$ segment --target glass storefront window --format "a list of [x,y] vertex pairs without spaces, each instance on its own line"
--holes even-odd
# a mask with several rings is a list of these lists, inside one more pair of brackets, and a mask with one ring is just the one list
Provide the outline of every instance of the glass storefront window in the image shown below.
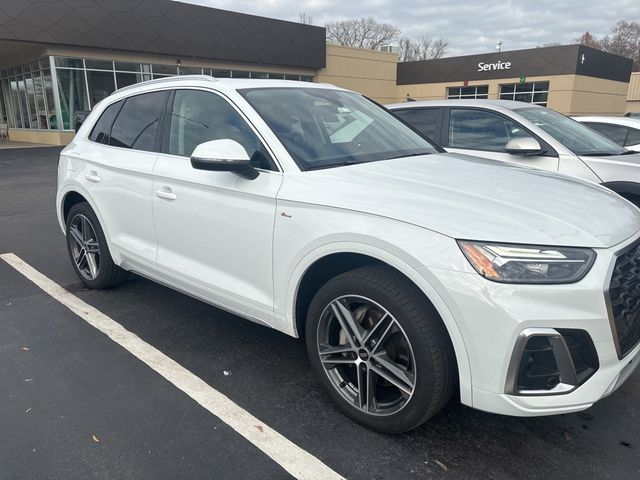
[[500,85],[500,99],[507,100],[512,100],[535,104],[547,107],[549,87],[549,81],[545,82],[533,82],[513,84],[508,84]]
[[141,72],[141,64],[137,63],[123,62],[117,62],[116,60],[115,65],[115,70],[117,71],[136,72]]
[[447,87],[447,99],[488,99],[488,85],[476,85],[478,86],[454,87]]
[[133,73],[118,72],[116,75],[117,90],[127,86],[146,81],[151,79],[151,75],[147,74]]
[[90,105],[93,106],[114,92],[116,88],[115,85],[114,73],[111,71],[95,71],[87,70],[87,76],[88,88],[90,99]]
[[97,60],[90,60],[86,59],[85,62],[86,69],[105,70],[112,71],[114,67],[112,61]]
[[80,70],[57,69],[58,85],[58,91],[60,100],[62,119],[64,129],[70,129],[74,114],[78,111],[88,111],[90,110],[86,86],[84,71]]
[[186,67],[180,66],[179,71],[179,75],[187,75],[202,74],[202,67]]
[[154,75],[155,74],[165,74],[176,75],[177,73],[177,69],[175,65],[169,65],[153,64],[152,66]]
[[57,67],[72,68],[78,68],[80,69],[84,68],[83,62],[81,58],[61,57],[55,57],[55,63]]
[[[89,111],[100,101],[117,89],[152,79],[180,74],[204,74],[222,78],[265,78],[313,81],[313,77],[309,75],[287,74],[274,72],[253,72],[241,70],[219,69],[207,67],[187,66],[178,68],[175,64],[155,64],[70,57],[47,57],[20,65],[15,65],[0,71],[0,123],[7,123],[10,128],[41,129],[72,129],[73,115],[79,111]],[[60,106],[60,120],[56,114],[56,96]],[[53,84],[52,66],[57,78],[57,85]],[[541,98],[536,90],[536,102]]]
[[214,77],[223,78],[227,78],[231,77],[231,72],[230,70],[226,70],[212,69],[210,74]]

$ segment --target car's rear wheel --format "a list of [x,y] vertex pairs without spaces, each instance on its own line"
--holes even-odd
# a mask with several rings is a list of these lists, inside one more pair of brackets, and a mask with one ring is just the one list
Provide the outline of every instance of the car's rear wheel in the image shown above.
[[97,289],[111,288],[123,282],[126,278],[127,272],[116,265],[111,257],[103,231],[95,213],[85,201],[73,206],[68,213],[66,221],[66,236],[68,252],[73,266],[76,273],[83,283],[90,288]]
[[451,344],[443,324],[434,309],[411,282],[392,269],[381,266],[366,266],[340,275],[327,282],[316,294],[310,306],[307,319],[306,339],[309,356],[312,366],[321,383],[343,413],[370,428],[385,433],[399,433],[415,428],[436,414],[450,400],[455,384],[455,363]]

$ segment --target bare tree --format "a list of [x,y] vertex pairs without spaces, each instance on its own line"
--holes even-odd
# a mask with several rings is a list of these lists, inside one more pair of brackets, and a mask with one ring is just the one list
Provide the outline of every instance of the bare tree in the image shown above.
[[332,43],[348,46],[375,50],[382,46],[387,45],[398,38],[400,34],[400,29],[390,24],[384,23],[379,23],[372,17],[362,18],[342,20],[331,22],[326,25],[326,30],[327,40]]
[[609,34],[601,40],[601,48],[605,51],[633,59],[636,65],[640,64],[640,23],[636,22],[619,21],[613,28]]
[[300,12],[298,15],[298,23],[310,25],[314,24],[313,23],[313,17],[309,14],[305,12]]
[[425,60],[440,58],[447,53],[448,42],[442,38],[437,38],[423,37],[417,40],[406,37],[402,37],[399,41],[399,61],[403,62]]
[[574,40],[574,42],[589,47],[599,49],[601,48],[599,40],[588,31],[585,31],[581,36]]

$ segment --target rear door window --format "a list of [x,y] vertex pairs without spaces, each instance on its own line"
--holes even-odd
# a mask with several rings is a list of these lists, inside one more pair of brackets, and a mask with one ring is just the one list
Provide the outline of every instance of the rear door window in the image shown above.
[[413,109],[395,110],[392,112],[397,115],[429,138],[437,142],[439,139],[437,138],[440,127],[442,108],[411,108]]
[[125,148],[147,151],[158,151],[156,139],[160,121],[168,92],[153,92],[134,96],[127,98],[112,127],[109,141],[109,145]]

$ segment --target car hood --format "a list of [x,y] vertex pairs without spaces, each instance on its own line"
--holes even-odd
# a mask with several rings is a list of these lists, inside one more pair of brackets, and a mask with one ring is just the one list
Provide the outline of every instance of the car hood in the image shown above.
[[278,196],[280,200],[310,203],[388,217],[429,229],[457,239],[464,239],[561,246],[611,247],[640,231],[640,211],[630,203],[603,187],[580,179],[480,158],[454,154],[433,154],[304,172],[286,177]]

